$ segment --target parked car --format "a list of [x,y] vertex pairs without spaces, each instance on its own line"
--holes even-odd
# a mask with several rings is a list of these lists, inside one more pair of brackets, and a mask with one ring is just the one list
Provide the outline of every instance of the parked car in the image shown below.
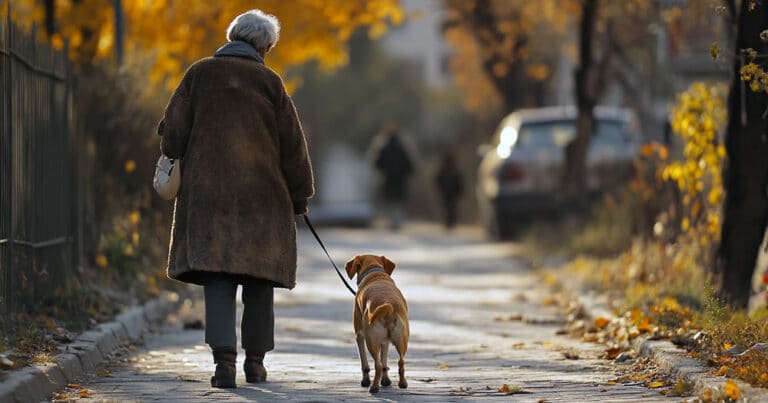
[[[548,107],[520,110],[510,114],[501,121],[490,146],[484,147],[482,159],[478,170],[477,193],[481,219],[490,234],[499,237],[509,237],[533,217],[561,212],[565,206],[561,191],[561,184],[565,146],[575,137],[577,110],[573,107]],[[594,113],[596,123],[587,157],[587,189],[592,194],[598,194],[627,181],[633,173],[633,163],[637,152],[635,122],[632,113],[626,109],[611,107],[596,107]]]

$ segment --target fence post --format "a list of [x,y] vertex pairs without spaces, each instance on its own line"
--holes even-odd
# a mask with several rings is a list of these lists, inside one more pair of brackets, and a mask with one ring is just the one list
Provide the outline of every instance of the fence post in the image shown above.
[[7,248],[7,260],[6,269],[3,274],[4,278],[3,301],[5,310],[4,315],[4,326],[6,331],[11,327],[13,310],[13,275],[15,268],[15,258],[14,254],[15,240],[15,221],[13,213],[14,209],[14,188],[13,184],[14,172],[14,163],[13,108],[14,92],[12,87],[13,81],[14,64],[10,56],[13,46],[13,29],[11,17],[11,1],[7,0],[6,30],[7,34],[8,66],[6,74],[6,87],[8,91],[6,106],[6,111],[8,132],[7,153],[10,171],[8,176],[11,181],[7,184],[8,188],[8,196],[7,215],[9,219],[9,228]]

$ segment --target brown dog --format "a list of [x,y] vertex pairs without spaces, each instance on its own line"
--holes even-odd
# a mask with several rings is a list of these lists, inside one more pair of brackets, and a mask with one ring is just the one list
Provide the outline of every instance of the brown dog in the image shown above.
[[[346,270],[351,280],[357,274],[358,291],[354,307],[353,323],[361,362],[363,376],[361,386],[366,387],[370,385],[370,393],[377,393],[380,385],[387,386],[392,385],[388,375],[387,358],[389,342],[394,345],[399,355],[399,388],[407,388],[407,383],[404,370],[406,350],[409,338],[409,326],[406,301],[390,276],[396,265],[384,256],[366,255],[358,255],[346,263]],[[373,357],[375,365],[375,374],[372,384],[369,375],[370,369],[364,345]]]

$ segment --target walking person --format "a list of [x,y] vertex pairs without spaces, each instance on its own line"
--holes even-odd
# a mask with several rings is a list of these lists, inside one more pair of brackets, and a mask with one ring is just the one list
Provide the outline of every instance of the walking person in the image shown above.
[[242,284],[244,309],[241,324],[242,346],[245,351],[244,370],[247,383],[265,381],[267,374],[263,361],[266,353],[274,348],[273,287],[291,288],[295,286],[297,261],[295,215],[306,214],[308,200],[314,195],[314,179],[305,139],[294,105],[279,76],[265,65],[264,58],[278,41],[280,28],[277,18],[257,10],[252,10],[234,18],[227,30],[227,43],[216,51],[214,55],[196,62],[189,69],[171,97],[158,128],[162,151],[167,157],[181,160],[181,186],[175,205],[168,263],[168,276],[172,279],[204,286],[205,303],[205,341],[212,348],[215,372],[210,385],[220,388],[235,388],[237,347],[236,332],[236,289]]
[[463,193],[463,177],[460,171],[453,152],[448,152],[443,155],[435,180],[443,203],[444,223],[446,229],[451,229],[456,225],[458,216],[458,202]]
[[414,165],[408,149],[402,136],[399,132],[399,125],[395,122],[390,122],[382,132],[377,135],[373,142],[372,149],[372,155],[375,169],[381,174],[383,181],[380,191],[380,197],[389,216],[391,228],[396,231],[400,229],[404,216],[403,204],[407,197],[408,181],[413,172]]

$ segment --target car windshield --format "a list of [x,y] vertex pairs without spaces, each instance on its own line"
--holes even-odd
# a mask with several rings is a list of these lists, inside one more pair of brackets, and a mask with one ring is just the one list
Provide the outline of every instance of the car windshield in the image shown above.
[[[521,126],[516,146],[527,148],[562,148],[566,146],[570,140],[574,138],[576,130],[576,124],[575,120],[560,120],[558,121],[550,121],[523,123]],[[597,126],[592,141],[592,145],[601,145],[611,147],[619,147],[624,146],[628,143],[628,139],[624,131],[625,127],[624,122],[617,120],[597,120]]]

